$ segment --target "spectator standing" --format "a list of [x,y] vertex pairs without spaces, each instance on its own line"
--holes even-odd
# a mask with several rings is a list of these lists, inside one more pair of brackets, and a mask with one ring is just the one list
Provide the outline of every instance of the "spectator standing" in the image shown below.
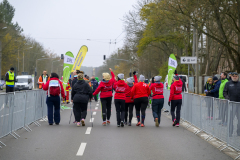
[[214,76],[213,79],[214,85],[214,89],[209,92],[214,94],[212,95],[216,98],[219,98],[219,90],[221,82],[221,80],[220,82],[216,76]]
[[214,88],[213,79],[212,78],[208,78],[208,79],[204,87],[204,91],[206,94],[206,96],[214,97],[214,93],[209,92],[212,91]]
[[14,87],[16,79],[15,76],[14,72],[14,68],[12,66],[8,72],[7,72],[5,76],[6,84],[6,93],[10,92],[14,92]]
[[179,76],[179,77],[181,80],[183,84],[182,87],[182,92],[187,92],[186,86],[186,82],[184,81],[182,76]]
[[[94,93],[95,91],[98,87],[98,82],[95,78],[94,75],[91,80],[91,84],[93,91]],[[98,101],[97,96],[96,94],[94,97],[95,102],[97,102]]]
[[[232,74],[232,80],[226,83],[226,84],[224,88],[223,94],[224,98],[229,100],[231,101],[240,102],[240,82],[238,81],[238,77],[239,79],[238,73],[234,72]],[[233,105],[230,111],[230,124],[229,135],[232,136],[233,132],[233,120],[235,116],[236,116],[238,120],[237,129],[237,135],[240,136],[240,106],[234,105]]]
[[48,75],[46,70],[44,70],[42,75],[40,76],[38,80],[39,88],[40,89],[42,89],[42,85],[45,84],[46,84],[47,81],[51,79],[50,78]]

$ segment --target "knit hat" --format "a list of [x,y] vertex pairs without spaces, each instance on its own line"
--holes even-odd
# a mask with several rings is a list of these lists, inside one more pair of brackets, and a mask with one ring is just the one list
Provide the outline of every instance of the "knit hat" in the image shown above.
[[124,74],[120,73],[119,75],[118,73],[118,78],[122,80],[124,79]]
[[173,77],[177,80],[179,80],[179,76],[174,75],[176,76]]
[[218,79],[215,75],[213,78],[213,81],[218,80]]
[[159,82],[162,78],[162,76],[156,76],[154,77],[155,81]]
[[84,75],[83,73],[79,73],[77,78],[78,80],[83,79]]
[[141,76],[140,74],[139,81],[143,82],[145,79],[146,78],[142,75]]
[[128,78],[126,79],[128,83],[133,83],[133,79],[132,78]]
[[15,68],[11,67],[10,70],[14,71],[14,69]]

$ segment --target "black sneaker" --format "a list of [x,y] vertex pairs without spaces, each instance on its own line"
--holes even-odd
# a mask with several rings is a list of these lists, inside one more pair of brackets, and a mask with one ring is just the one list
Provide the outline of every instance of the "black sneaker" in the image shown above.
[[56,125],[59,125],[59,123],[56,123]]
[[167,110],[163,111],[166,112],[170,112]]
[[121,123],[121,127],[124,127],[124,124],[122,120]]
[[175,126],[177,123],[177,121],[175,120],[172,125],[173,126]]
[[53,123],[49,123],[49,125],[53,125]]

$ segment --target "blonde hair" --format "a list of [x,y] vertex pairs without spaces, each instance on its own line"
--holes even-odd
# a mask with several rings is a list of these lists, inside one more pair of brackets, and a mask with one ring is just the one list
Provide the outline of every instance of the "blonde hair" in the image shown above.
[[208,84],[211,80],[212,81],[214,80],[212,78],[208,78],[207,80]]
[[102,75],[104,80],[105,79],[107,81],[111,79],[110,74],[108,73],[103,73]]
[[77,77],[78,80],[83,79],[83,73],[79,73]]

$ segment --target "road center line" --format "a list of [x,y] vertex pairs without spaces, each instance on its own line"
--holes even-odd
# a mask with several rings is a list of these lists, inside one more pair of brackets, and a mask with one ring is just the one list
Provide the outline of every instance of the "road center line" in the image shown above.
[[99,106],[99,104],[96,105]]
[[96,112],[93,112],[93,115],[96,115]]
[[88,143],[81,143],[80,147],[76,155],[77,156],[82,156],[84,152],[85,148],[87,144]]
[[92,118],[91,117],[90,122],[93,122],[94,120],[94,118]]
[[92,127],[88,127],[85,133],[86,134],[90,134],[91,132]]
[[97,108],[99,107],[95,107],[95,110],[99,109]]

